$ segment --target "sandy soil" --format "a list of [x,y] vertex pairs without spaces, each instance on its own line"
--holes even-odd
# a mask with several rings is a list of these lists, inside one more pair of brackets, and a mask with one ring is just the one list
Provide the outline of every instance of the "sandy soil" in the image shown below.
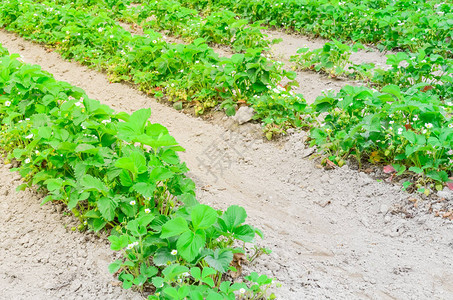
[[[0,41],[12,52],[20,53],[26,62],[39,64],[58,79],[67,81],[82,88],[92,97],[117,109],[129,112],[145,107],[153,109],[152,121],[162,123],[188,152],[181,155],[191,169],[190,176],[197,182],[199,201],[223,209],[235,203],[246,208],[251,224],[262,229],[267,237],[258,244],[274,250],[271,255],[259,258],[251,269],[275,277],[283,286],[275,291],[279,299],[453,299],[453,223],[426,213],[426,203],[422,201],[410,202],[413,196],[400,191],[399,187],[375,181],[368,175],[351,170],[347,166],[330,171],[317,168],[316,162],[308,157],[312,150],[304,147],[304,133],[293,133],[285,142],[271,143],[245,135],[232,132],[224,127],[191,117],[159,103],[126,85],[108,83],[105,75],[63,60],[55,53],[46,53],[46,49],[0,30]],[[101,240],[85,242],[82,234],[66,232],[62,227],[64,222],[47,208],[38,207],[40,200],[30,192],[15,194],[11,176],[2,168],[0,174],[4,175],[0,192],[0,205],[12,218],[0,217],[1,243],[0,298],[20,299],[25,295],[36,295],[35,299],[49,299],[55,292],[57,297],[71,299],[78,297],[88,299],[108,298],[115,299],[129,296],[110,286],[112,280],[106,269],[109,252],[107,245]],[[71,289],[75,280],[82,285],[80,289]],[[44,255],[51,255],[51,259],[35,260]],[[28,239],[27,248],[20,243]],[[23,259],[21,253],[27,253],[28,259]],[[69,283],[58,291],[54,288]],[[420,208],[415,211],[413,203]]]
[[63,214],[62,207],[50,204],[40,207],[43,196],[31,190],[17,193],[15,188],[22,183],[19,174],[10,172],[9,165],[5,165],[1,161],[0,168],[1,183],[0,188],[0,262],[0,299],[140,299],[139,295],[131,291],[126,291],[119,287],[111,284],[118,281],[106,272],[108,264],[112,261],[112,253],[105,239],[100,239],[91,234],[85,234],[70,231],[71,225],[75,222],[72,218]]
[[[323,47],[328,40],[317,38],[312,38],[297,34],[289,34],[281,31],[273,30],[269,30],[264,33],[267,34],[269,39],[282,38],[281,42],[272,46],[271,51],[272,55],[275,59],[280,60],[288,66],[293,65],[289,61],[291,56],[295,56],[299,48],[307,47],[312,50]],[[308,103],[314,102],[318,96],[322,95],[322,92],[330,89],[337,92],[346,85],[353,85],[355,86],[363,84],[360,82],[343,79],[333,79],[324,74],[308,71],[297,71],[297,80],[300,84],[296,92],[303,94]],[[385,56],[387,53],[380,52],[376,49],[372,49],[368,47],[367,51],[363,50],[351,54],[350,60],[355,64],[368,63],[374,63],[377,67],[381,67],[385,68],[387,58]]]

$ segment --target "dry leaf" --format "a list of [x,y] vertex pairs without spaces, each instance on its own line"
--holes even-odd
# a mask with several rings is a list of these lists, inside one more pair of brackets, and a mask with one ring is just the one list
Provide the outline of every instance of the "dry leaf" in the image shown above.
[[453,211],[450,211],[446,213],[443,215],[443,218],[447,218],[452,216],[453,215]]
[[234,279],[238,278],[242,273],[242,265],[247,263],[247,260],[245,254],[241,253],[234,253],[232,263],[231,261],[230,266],[234,267],[236,270],[236,272],[230,270],[229,273],[230,276]]
[[333,169],[337,167],[330,159],[326,159],[326,169]]
[[376,163],[380,161],[381,161],[382,157],[379,155],[378,151],[373,151],[370,156],[370,159],[372,163]]

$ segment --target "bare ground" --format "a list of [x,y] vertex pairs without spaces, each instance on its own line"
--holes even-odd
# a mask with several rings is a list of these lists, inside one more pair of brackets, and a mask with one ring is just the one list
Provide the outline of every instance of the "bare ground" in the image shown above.
[[[317,168],[316,162],[305,157],[310,151],[303,144],[304,133],[295,133],[282,143],[268,143],[245,134],[233,133],[224,127],[185,115],[159,103],[126,85],[109,83],[105,75],[70,62],[63,61],[57,53],[47,53],[43,47],[33,44],[4,31],[0,31],[0,42],[12,52],[21,54],[26,62],[39,64],[57,78],[81,87],[92,97],[119,110],[130,112],[147,106],[152,109],[152,121],[162,123],[187,151],[181,156],[191,169],[190,176],[197,182],[199,200],[222,210],[232,204],[238,204],[246,208],[251,224],[262,229],[267,237],[258,244],[274,250],[270,256],[260,257],[251,269],[274,277],[283,285],[275,292],[280,299],[453,299],[453,222],[425,213],[426,205],[422,200],[409,202],[413,196],[400,191],[399,187],[376,181],[366,174],[351,170],[347,166],[330,171]],[[130,294],[111,287],[112,278],[107,274],[108,247],[102,240],[84,241],[84,234],[69,233],[61,227],[66,223],[48,208],[39,208],[40,198],[30,192],[15,193],[12,181],[18,175],[9,175],[3,166],[0,171],[3,178],[0,190],[0,205],[9,217],[0,217],[1,246],[0,259],[0,299],[22,299],[29,295],[36,299],[111,298],[127,298]],[[51,255],[49,259],[33,260],[47,254]],[[76,289],[75,280],[81,283],[81,289]],[[414,210],[413,202],[420,208]],[[22,246],[21,240],[29,240]]]

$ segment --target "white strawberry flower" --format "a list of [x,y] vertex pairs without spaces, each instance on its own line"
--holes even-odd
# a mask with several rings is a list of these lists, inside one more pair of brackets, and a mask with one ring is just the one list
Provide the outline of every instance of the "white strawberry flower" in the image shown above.
[[5,106],[9,107],[11,104],[11,102],[10,101],[6,101],[5,104]]

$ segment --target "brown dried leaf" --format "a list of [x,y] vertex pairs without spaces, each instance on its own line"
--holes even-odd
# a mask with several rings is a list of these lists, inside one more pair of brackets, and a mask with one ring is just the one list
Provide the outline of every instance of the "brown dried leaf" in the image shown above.
[[443,215],[443,218],[447,218],[452,216],[453,215],[453,211],[450,211],[446,213]]
[[236,270],[236,272],[230,270],[229,273],[230,276],[234,279],[238,278],[242,273],[242,265],[247,263],[247,260],[245,254],[241,253],[234,253],[232,263],[231,261],[230,266],[234,267]]
[[326,159],[326,167],[324,168],[329,169],[333,169],[337,167],[330,159]]

